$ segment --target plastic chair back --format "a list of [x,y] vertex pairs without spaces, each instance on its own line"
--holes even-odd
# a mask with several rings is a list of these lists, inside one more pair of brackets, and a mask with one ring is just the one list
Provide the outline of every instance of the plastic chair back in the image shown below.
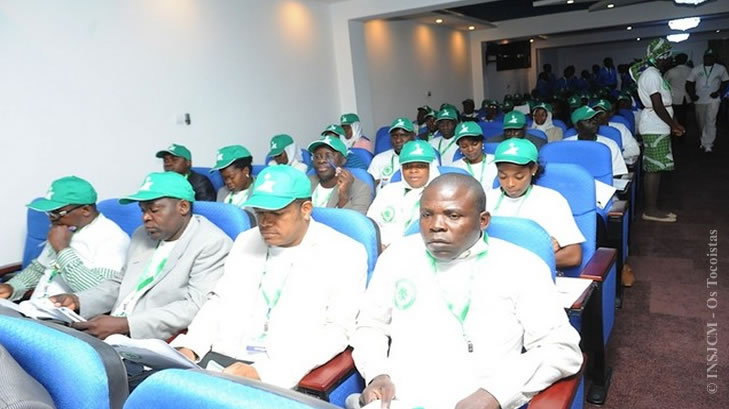
[[137,387],[124,405],[124,409],[249,409],[275,408],[298,409],[335,409],[336,406],[300,393],[240,377],[229,376],[198,370],[167,369],[154,374],[148,378]]
[[104,216],[113,221],[125,232],[130,236],[143,224],[142,216],[142,212],[138,204],[133,203],[125,205],[120,204],[117,199],[107,199],[97,203],[97,208]]
[[632,134],[631,126],[631,123],[626,118],[619,114],[617,114],[612,116],[609,120],[609,122],[615,122],[623,124],[629,131],[630,129]]
[[622,140],[622,135],[618,129],[610,126],[601,125],[599,128],[598,133],[600,135],[608,138],[612,140],[617,144],[622,152],[623,147]]
[[499,142],[485,142],[484,145],[484,151],[487,153],[492,155],[495,154],[495,151],[499,144]]
[[222,230],[233,240],[242,232],[247,230],[256,225],[255,218],[245,210],[231,204],[218,202],[210,202],[201,201],[193,203],[193,214],[199,215],[203,216]]
[[[439,166],[438,169],[440,174],[453,173],[457,173],[469,176],[471,175],[464,169],[454,167],[446,166]],[[401,170],[397,170],[393,175],[390,180],[391,183],[401,181],[402,177]]]
[[211,168],[209,167],[193,167],[190,169],[205,176],[209,179],[214,188],[216,192],[224,185],[223,179],[219,171],[210,172]]
[[22,267],[25,268],[36,258],[41,254],[44,245],[47,239],[48,232],[50,228],[50,222],[48,216],[43,212],[36,211],[28,208],[26,214],[26,227],[27,231],[25,241],[22,262]]
[[503,129],[499,127],[500,128],[494,127],[488,127],[483,129],[484,138],[486,139],[499,136],[503,134]]
[[[545,145],[540,152],[540,160],[545,163],[568,163],[582,166],[593,178],[609,185],[613,184],[612,161],[612,157],[610,149],[605,145],[599,142],[589,141],[574,141],[556,141]],[[594,194],[592,199],[595,200]]]
[[376,134],[374,152],[375,155],[393,148],[390,138],[389,131],[389,126],[383,126],[377,130]]
[[566,124],[561,120],[557,119],[553,119],[552,121],[554,126],[561,128],[563,132],[563,136],[567,129],[568,129]]
[[537,185],[553,189],[562,194],[568,202],[577,225],[586,240],[582,245],[582,262],[580,266],[564,270],[566,276],[578,276],[595,252],[597,245],[597,211],[595,199],[595,191],[594,178],[581,166],[573,164],[549,162],[545,167],[544,173],[535,181]]
[[369,282],[376,263],[381,246],[379,231],[375,222],[358,212],[348,209],[325,208],[313,207],[312,216],[317,222],[324,224],[362,244],[366,250],[368,258],[368,262],[367,281]]
[[120,409],[128,394],[126,370],[120,358],[111,346],[91,336],[53,324],[0,314],[0,342],[25,371],[45,387],[58,409]]
[[261,171],[267,167],[267,165],[263,164],[265,165],[252,165],[252,170],[251,175],[253,176],[257,176]]
[[619,115],[625,119],[629,122],[630,126],[628,127],[634,135],[636,134],[635,121],[635,117],[632,110],[626,109],[619,109],[618,111]]
[[537,129],[528,128],[527,130],[527,134],[543,139],[544,141],[548,141],[548,137],[544,131]]
[[365,168],[368,168],[371,163],[374,156],[371,152],[366,149],[362,148],[350,148],[349,150],[351,154],[358,157],[365,164]]

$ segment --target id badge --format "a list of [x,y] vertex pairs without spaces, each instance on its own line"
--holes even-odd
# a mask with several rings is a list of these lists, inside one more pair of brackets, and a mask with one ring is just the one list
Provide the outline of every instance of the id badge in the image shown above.
[[267,333],[263,333],[262,335],[257,338],[252,339],[248,342],[246,346],[246,350],[247,354],[253,356],[261,354],[267,354],[266,342],[265,342]]

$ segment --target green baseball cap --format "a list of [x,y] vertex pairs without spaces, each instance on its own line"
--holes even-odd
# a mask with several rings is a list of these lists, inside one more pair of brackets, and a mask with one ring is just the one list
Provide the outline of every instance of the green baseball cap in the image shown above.
[[248,200],[242,205],[245,207],[250,207],[268,210],[278,210],[284,208],[297,199],[306,199],[311,197],[311,183],[307,175],[303,172],[290,166],[282,165],[274,165],[267,167],[260,172],[255,180],[252,193]]
[[55,210],[65,206],[75,204],[80,205],[95,204],[97,199],[97,193],[89,182],[81,178],[74,176],[68,176],[53,181],[45,196],[34,200],[25,206],[31,209],[42,212],[47,212]]
[[575,126],[580,121],[590,119],[596,116],[599,112],[596,111],[588,106],[582,106],[574,111],[571,115],[571,121]]
[[625,100],[632,101],[632,100],[631,96],[625,93],[621,93],[618,97],[617,99],[620,100]]
[[544,109],[549,112],[552,112],[552,106],[548,103],[542,102],[541,102],[534,104],[531,108],[531,112],[533,112],[537,109],[542,108],[540,109]]
[[471,121],[467,121],[460,124],[457,128],[455,136],[455,143],[457,143],[461,138],[469,136],[481,136],[483,139],[483,132],[480,126],[475,122]]
[[486,104],[487,108],[489,106],[494,106],[498,108],[500,105],[497,100],[489,99],[491,100],[487,100]]
[[328,132],[330,132],[334,133],[340,137],[344,137],[346,136],[346,132],[344,130],[341,125],[335,124],[331,124],[324,129],[320,135],[323,136]]
[[436,120],[437,121],[448,119],[449,120],[457,120],[458,118],[457,111],[453,108],[449,106],[446,106],[437,113]]
[[532,142],[527,139],[512,138],[498,144],[494,156],[494,163],[513,163],[519,165],[525,165],[531,162],[537,162],[538,158],[538,152],[536,147]]
[[161,150],[156,153],[156,158],[163,158],[165,154],[170,154],[174,156],[186,158],[189,161],[191,161],[191,153],[189,149],[182,145],[176,144],[172,144],[165,150]]
[[511,98],[513,98],[511,94],[505,94],[504,97],[504,101],[511,100],[513,99]]
[[416,162],[422,162],[429,163],[436,159],[434,150],[430,144],[423,140],[409,141],[403,147],[399,156],[400,165]]
[[322,145],[327,146],[341,154],[345,157],[347,156],[348,152],[347,148],[343,141],[338,138],[327,135],[321,139],[310,143],[307,149],[313,154],[316,149]]
[[149,201],[167,197],[194,202],[195,198],[195,193],[191,185],[185,177],[175,172],[153,172],[146,177],[136,193],[119,199],[119,204],[127,204],[135,202]]
[[704,56],[715,55],[715,53],[713,49],[711,48],[709,48],[705,51]]
[[392,133],[395,129],[402,129],[408,132],[414,132],[414,126],[412,122],[409,118],[404,117],[400,117],[395,119],[392,123],[391,127],[389,129],[388,133]]
[[293,139],[290,135],[284,134],[280,134],[272,137],[270,144],[270,150],[268,156],[272,158],[279,155],[283,152],[286,147],[294,143]]
[[237,160],[243,158],[252,157],[251,153],[244,147],[240,145],[231,145],[219,149],[216,159],[216,164],[211,168],[210,172],[223,169],[227,167]]
[[605,99],[601,99],[592,105],[592,109],[599,108],[608,112],[612,110],[612,106],[611,102]]
[[568,104],[571,109],[575,109],[578,108],[583,105],[581,96],[574,95],[569,98],[567,102],[568,102]]
[[508,111],[512,109],[513,109],[514,105],[512,101],[512,100],[508,99],[510,100],[505,100],[502,105],[502,110],[504,111]]
[[349,113],[341,115],[340,120],[341,125],[350,125],[356,122],[360,122],[360,120],[357,114],[353,113]]
[[503,129],[519,129],[523,128],[526,124],[526,118],[523,112],[517,111],[512,111],[507,113],[504,117],[503,122]]
[[429,109],[425,115],[424,118],[433,117],[433,118],[437,117],[437,112],[432,109]]
[[418,107],[418,110],[423,110],[427,112],[431,111],[433,109],[428,105],[425,105]]

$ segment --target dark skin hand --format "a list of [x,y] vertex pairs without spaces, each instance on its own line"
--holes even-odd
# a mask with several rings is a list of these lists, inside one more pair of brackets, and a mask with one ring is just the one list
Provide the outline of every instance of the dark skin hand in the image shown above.
[[651,95],[651,100],[653,108],[659,118],[671,127],[671,133],[675,136],[680,136],[684,135],[686,131],[684,127],[672,118],[668,112],[663,104],[660,93],[655,93]]
[[106,315],[99,315],[85,322],[72,323],[71,327],[75,329],[83,331],[102,340],[113,334],[121,334],[125,335],[129,333],[129,327],[127,318],[123,317],[113,317]]
[[337,178],[338,194],[339,197],[337,207],[341,208],[345,207],[349,199],[350,189],[354,181],[354,176],[348,170],[340,168]]
[[47,236],[48,242],[57,253],[69,246],[73,232],[70,230],[69,226],[57,224],[53,224],[50,229]]
[[381,400],[381,408],[389,408],[391,402],[395,395],[395,386],[388,375],[379,375],[373,379],[370,383],[364,390],[360,396],[360,404],[363,406],[375,400]]

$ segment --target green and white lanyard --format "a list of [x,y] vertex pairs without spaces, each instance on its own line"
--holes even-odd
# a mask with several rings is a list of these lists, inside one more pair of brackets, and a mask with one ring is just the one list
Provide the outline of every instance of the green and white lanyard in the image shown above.
[[[481,163],[482,164],[480,176],[478,179],[481,185],[483,181],[484,171],[485,173],[487,155],[483,153],[483,157]],[[475,178],[476,177],[471,165],[465,157],[464,160],[466,164],[468,172]]]
[[[527,190],[525,194],[521,196],[521,200],[513,217],[518,217],[519,214],[522,207],[531,193],[533,185],[530,185]],[[501,192],[493,211],[495,213],[497,212],[501,205],[505,195],[505,194],[502,188]]]
[[705,64],[702,68],[703,71],[705,75],[705,84],[704,88],[709,88],[709,82],[710,76],[713,71],[715,65],[712,65],[711,68],[707,74],[706,72],[706,68]]
[[[134,292],[128,295],[122,303],[114,312],[112,315],[118,317],[125,317],[129,315],[141,297],[158,277],[163,270],[168,260],[168,257],[175,245],[171,242],[164,246],[160,240],[155,251],[155,253],[142,274],[139,278]],[[159,260],[155,263],[155,259]]]
[[247,200],[249,188],[236,193],[231,191],[226,197],[224,202],[230,204],[240,207]]
[[455,142],[456,139],[454,135],[453,137],[452,135],[450,143],[448,144],[444,150],[441,150],[442,143],[445,138],[441,136],[441,137],[440,141],[439,139],[438,150],[441,156],[442,157]]
[[[419,213],[415,210],[419,208],[420,204],[420,199],[418,199],[414,204],[409,216],[409,218],[404,225],[404,232],[407,231],[410,226],[415,220],[419,218]],[[406,188],[404,191],[404,197],[408,193],[410,189]],[[422,191],[421,194],[422,196]]]
[[40,295],[42,297],[48,296],[48,290],[55,277],[57,276],[61,269],[61,267],[56,260],[50,265],[50,273],[46,279],[41,283],[37,286],[36,290]]
[[[473,344],[467,335],[464,326],[465,321],[469,313],[472,300],[472,294],[473,282],[475,277],[475,273],[479,263],[483,261],[488,256],[488,236],[486,232],[483,232],[483,240],[486,245],[486,249],[477,254],[475,262],[476,266],[471,269],[468,282],[467,289],[466,301],[461,309],[457,310],[453,302],[449,300],[442,287],[440,287],[442,297],[450,312],[458,321],[462,331],[462,335],[466,343],[468,352],[473,353]],[[438,275],[437,261],[426,249],[426,255],[428,258],[434,275]]]
[[[269,328],[269,323],[272,310],[276,307],[280,299],[281,293],[293,268],[293,260],[289,269],[289,270],[284,277],[281,283],[276,290],[271,293],[268,293],[263,285],[265,279],[267,274],[265,267],[259,285],[259,289],[266,303],[267,308],[263,331],[261,338],[264,338],[268,332]],[[265,263],[267,264],[270,258],[270,248],[267,248]]]
[[381,179],[383,179],[383,181],[385,177],[389,178],[394,172],[394,159],[396,155],[397,154],[393,151],[392,156],[391,154],[390,162],[389,166],[387,166],[382,170]]

